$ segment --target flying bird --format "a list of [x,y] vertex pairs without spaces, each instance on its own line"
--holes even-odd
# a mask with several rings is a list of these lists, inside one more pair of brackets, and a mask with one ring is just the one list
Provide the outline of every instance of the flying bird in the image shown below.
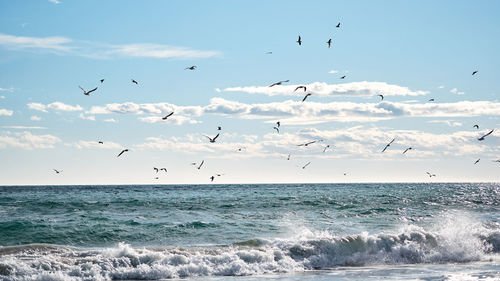
[[289,82],[289,80],[282,80],[284,81],[280,81],[272,84],[268,87],[274,87],[272,86],[280,85],[285,82]]
[[277,132],[278,134],[279,132],[279,128],[277,127],[273,127],[273,130],[274,128]]
[[310,165],[311,162],[309,162],[303,166],[302,169],[304,169],[309,165]]
[[215,178],[216,177],[212,176],[210,177],[211,181],[212,182],[213,182]]
[[102,83],[106,80],[104,79],[102,79],[101,78],[100,83]]
[[102,141],[98,141],[99,144],[103,144],[103,142]]
[[407,151],[412,150],[412,147],[408,147],[410,148],[405,149],[403,153],[401,154],[405,154]]
[[474,74],[478,73],[477,69],[476,71],[474,71],[473,70],[472,75],[476,75]]
[[186,66],[185,70],[194,70],[198,67],[194,65],[193,66],[187,67]]
[[83,92],[83,94],[88,96],[89,94],[97,90],[97,87],[91,90],[87,91],[80,86],[79,87]]
[[491,130],[491,131],[477,139],[480,141],[483,141],[485,137],[493,133],[494,130]]
[[477,124],[472,127],[478,129],[479,129],[479,126]]
[[267,52],[264,54],[272,54],[272,52]]
[[240,147],[236,150],[240,152],[246,149],[246,147]]
[[328,48],[330,48],[332,40],[330,38],[326,43],[328,44]]
[[192,162],[191,164],[190,162],[190,165],[194,165],[193,166],[198,164],[196,162]]
[[381,152],[383,153],[395,140],[395,137],[391,142],[387,144]]
[[211,138],[209,136],[203,135],[206,137],[210,140],[210,143],[215,143],[216,139],[220,136],[219,135],[218,133],[215,137]]
[[317,140],[319,141],[313,140],[315,141],[311,141],[303,144],[296,145],[299,146],[306,146],[306,147],[311,144],[322,141],[323,140]]
[[330,147],[330,145],[326,145],[323,150],[323,153],[325,153],[326,149]]
[[53,172],[54,170],[56,174],[58,174],[62,172],[63,172],[63,170],[59,170],[53,169]]
[[339,22],[336,26],[336,28],[340,28],[341,23]]
[[157,174],[159,171],[159,169],[155,167],[153,167],[153,171],[154,169]]
[[345,79],[346,78],[345,74],[344,76],[341,76],[340,79]]
[[433,174],[432,174],[428,172],[425,172],[430,176],[428,177],[433,177],[434,176],[435,177],[437,175]]
[[381,94],[377,95],[381,97],[381,100],[384,100],[384,96]]
[[199,171],[204,163],[204,160],[202,160],[202,162],[200,164],[197,168]]
[[136,80],[132,79],[131,78],[132,83],[136,83],[134,84],[138,85],[138,82]]
[[217,130],[221,131],[220,130],[222,129],[221,126],[220,127],[219,125]]
[[127,149],[125,149],[121,151],[117,156],[118,157],[119,157],[124,153],[130,151]]
[[474,163],[475,164],[477,164],[480,160],[481,159],[477,159]]
[[309,93],[307,94],[306,94],[304,98],[303,97],[302,102],[304,102],[308,97],[312,95],[313,94]]
[[492,162],[500,162],[500,159],[496,160],[492,160]]
[[288,160],[290,160],[290,154],[288,154],[287,159]]
[[276,122],[278,129],[280,126],[280,121],[278,121]]
[[165,168],[161,168],[160,171],[162,170],[166,172],[167,172],[167,169]]
[[174,112],[173,112],[170,113],[162,118],[162,120],[168,120],[166,119],[174,114]]
[[432,102],[436,100],[433,98],[432,98],[428,100],[428,102]]
[[157,180],[160,178],[158,177],[153,178],[156,180]]
[[298,39],[296,42],[300,45],[298,46],[300,46],[302,42],[301,37],[299,34]]
[[303,89],[305,93],[306,89],[306,86],[300,86],[296,87],[296,89],[294,91],[294,92],[298,90],[299,89]]

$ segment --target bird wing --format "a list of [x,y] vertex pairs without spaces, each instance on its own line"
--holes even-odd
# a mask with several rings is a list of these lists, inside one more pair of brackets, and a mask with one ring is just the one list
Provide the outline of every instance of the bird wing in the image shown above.
[[91,94],[89,93],[93,92],[97,90],[97,87],[93,89],[88,91],[87,94]]
[[494,130],[491,130],[491,131],[484,135],[483,138],[493,133]]
[[125,151],[126,153],[126,150],[122,150],[118,155],[117,157],[121,156]]
[[280,84],[280,82],[276,82],[278,83],[274,83],[269,86],[270,87],[272,87]]
[[307,98],[307,97],[311,95],[312,94],[308,94],[303,98],[302,102],[304,102]]
[[479,126],[478,125],[474,125],[473,128],[479,128]]
[[204,160],[202,160],[202,161],[198,167],[199,170],[204,163]]
[[204,136],[210,140],[212,140],[212,138],[208,137],[210,136],[205,135]]
[[394,142],[395,140],[395,138],[392,140],[391,141],[388,145],[388,146]]
[[213,138],[214,142],[219,136],[219,134],[218,134]]
[[384,97],[384,96],[380,94],[381,95],[377,95],[380,96],[383,101]]
[[386,151],[385,150],[390,146],[388,145],[386,145],[384,149],[381,151],[382,153]]
[[85,89],[83,89],[80,85],[79,87],[82,91],[86,92]]

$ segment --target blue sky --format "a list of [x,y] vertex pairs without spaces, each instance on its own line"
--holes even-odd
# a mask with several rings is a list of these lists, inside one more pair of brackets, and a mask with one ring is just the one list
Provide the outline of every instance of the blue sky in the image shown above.
[[[208,183],[210,175],[219,174],[214,183],[298,182],[471,181],[500,181],[500,157],[500,110],[498,76],[500,37],[499,2],[490,1],[303,1],[0,1],[0,184],[47,184]],[[312,95],[303,103],[304,90],[293,91],[298,85],[305,85]],[[78,87],[99,89],[85,97]],[[214,136],[221,133],[216,143],[209,143],[205,135]],[[166,167],[169,172],[156,174],[152,167]],[[380,152],[393,137],[395,141],[385,153]],[[189,163],[206,162],[199,171]],[[279,86],[267,87],[280,80],[291,80]],[[281,122],[280,133],[273,130],[276,120]],[[125,147],[131,150],[117,159],[117,154]],[[319,142],[306,147],[296,145],[315,140]],[[173,111],[174,115],[165,122],[160,118]],[[481,143],[477,138],[494,129]],[[302,38],[302,47],[295,42],[299,34]],[[184,69],[191,65],[198,66],[194,71]],[[334,43],[328,48],[326,42],[330,37]],[[409,147],[414,148],[403,156],[402,151]],[[438,176],[429,179],[427,171]],[[57,175],[51,169],[62,169]]]

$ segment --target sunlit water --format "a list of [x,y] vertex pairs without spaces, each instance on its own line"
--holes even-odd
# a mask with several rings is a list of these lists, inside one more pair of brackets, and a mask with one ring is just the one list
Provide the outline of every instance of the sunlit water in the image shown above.
[[262,280],[368,280],[500,280],[500,184],[433,184],[312,184],[256,185],[100,186],[52,186],[0,187],[0,280],[153,280],[175,278],[193,278],[197,280]]

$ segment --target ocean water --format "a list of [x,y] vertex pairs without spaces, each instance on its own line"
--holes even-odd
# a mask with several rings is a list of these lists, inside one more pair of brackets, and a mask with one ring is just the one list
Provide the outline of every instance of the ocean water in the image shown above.
[[332,184],[198,185],[78,186],[0,186],[0,280],[157,280],[179,278],[198,280],[485,280],[500,280],[500,183],[444,183],[400,184]]

